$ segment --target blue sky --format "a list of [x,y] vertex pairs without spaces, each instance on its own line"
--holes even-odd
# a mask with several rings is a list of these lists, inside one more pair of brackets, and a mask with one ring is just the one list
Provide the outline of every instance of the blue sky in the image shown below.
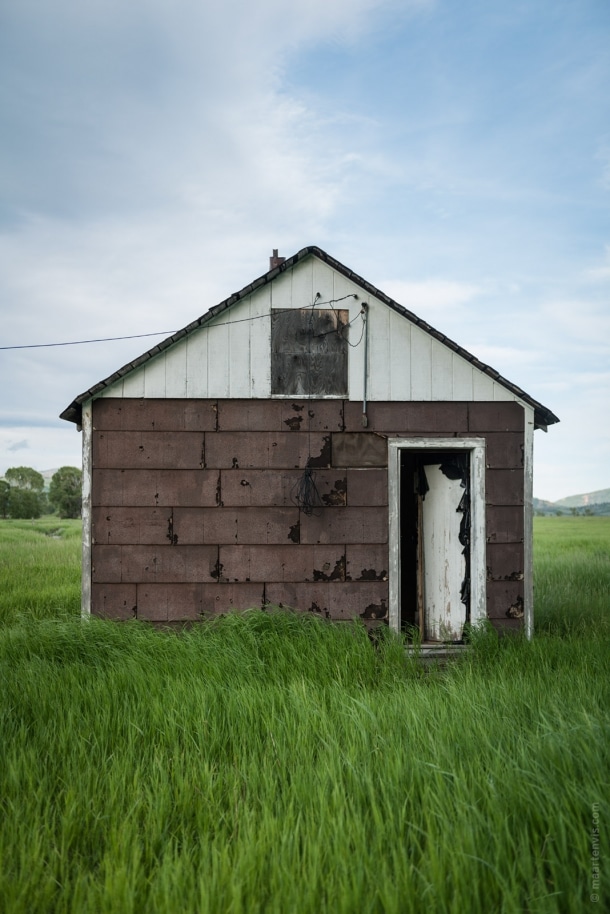
[[[553,409],[562,422],[536,437],[535,495],[552,500],[610,486],[610,6],[606,0],[326,0],[311,0],[304,8],[281,0],[206,2],[191,0],[5,0],[0,11],[0,285],[2,347],[177,330],[266,270],[272,247],[287,255],[316,243]],[[78,394],[154,344],[153,339],[0,352],[0,470],[23,464],[42,469],[80,463],[80,435],[57,415]]]

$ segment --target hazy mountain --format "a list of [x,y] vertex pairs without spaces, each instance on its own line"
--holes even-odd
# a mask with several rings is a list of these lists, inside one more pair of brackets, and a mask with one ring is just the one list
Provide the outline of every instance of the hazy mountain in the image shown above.
[[584,494],[574,495],[561,499],[554,503],[555,505],[569,507],[580,507],[597,505],[610,503],[610,488]]
[[590,493],[572,496],[554,502],[533,498],[533,505],[535,514],[566,515],[587,515],[610,516],[610,489]]

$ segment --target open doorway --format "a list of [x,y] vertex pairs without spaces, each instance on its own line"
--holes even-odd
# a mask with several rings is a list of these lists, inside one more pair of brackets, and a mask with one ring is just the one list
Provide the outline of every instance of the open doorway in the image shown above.
[[389,443],[390,543],[390,624],[397,630],[419,634],[422,643],[460,643],[467,627],[485,617],[484,441],[479,439],[393,439]]

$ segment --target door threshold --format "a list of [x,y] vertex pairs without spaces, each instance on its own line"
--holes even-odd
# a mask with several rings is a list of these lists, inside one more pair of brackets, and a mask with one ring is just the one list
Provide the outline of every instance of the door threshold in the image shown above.
[[428,642],[423,642],[419,645],[409,645],[406,649],[408,655],[414,656],[424,661],[443,660],[460,656],[470,649],[470,645],[463,642],[448,643]]

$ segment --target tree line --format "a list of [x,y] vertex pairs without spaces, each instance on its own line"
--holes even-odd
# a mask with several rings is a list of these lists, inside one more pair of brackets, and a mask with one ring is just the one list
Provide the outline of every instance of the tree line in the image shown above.
[[0,516],[5,518],[22,519],[36,518],[48,513],[56,513],[63,518],[77,518],[81,516],[81,497],[82,471],[75,467],[65,466],[57,470],[51,478],[49,490],[45,492],[45,482],[41,473],[29,467],[12,467],[7,470],[3,479],[0,479]]

